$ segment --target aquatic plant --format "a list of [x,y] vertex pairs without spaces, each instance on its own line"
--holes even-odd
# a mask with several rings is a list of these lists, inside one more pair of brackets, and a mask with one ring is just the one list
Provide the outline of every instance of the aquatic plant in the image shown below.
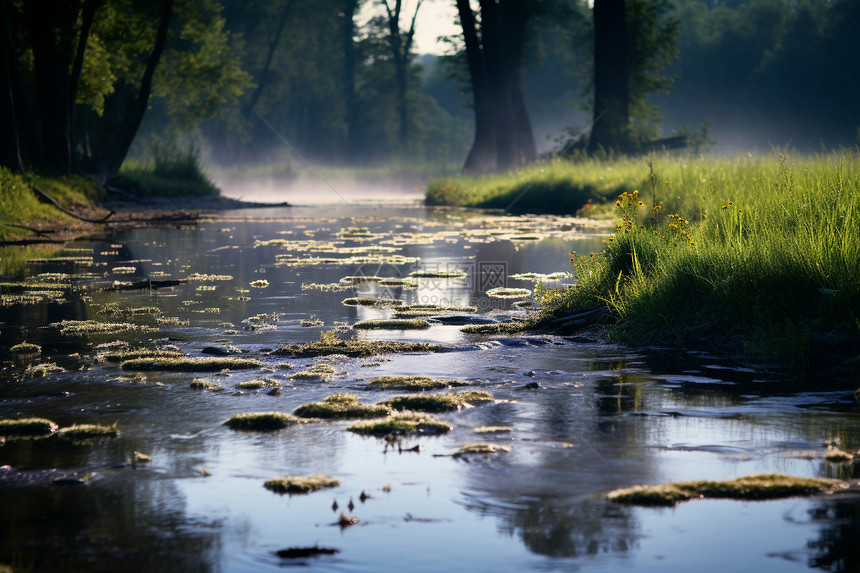
[[38,345],[24,341],[11,347],[10,351],[16,354],[35,354],[41,352],[41,347]]
[[418,271],[414,271],[409,273],[408,277],[419,278],[451,279],[465,279],[469,275],[462,271],[439,271],[422,270]]
[[488,290],[486,293],[489,297],[507,299],[531,297],[532,293],[531,290],[523,288],[516,288],[498,287]]
[[0,419],[0,436],[37,436],[50,434],[54,432],[58,429],[58,425],[51,421],[43,418],[23,418],[19,419]]
[[269,286],[269,284],[268,280],[264,279],[260,279],[249,282],[250,286],[257,288],[265,288]]
[[342,304],[350,306],[361,306],[384,307],[388,307],[401,306],[405,304],[403,300],[388,298],[358,297],[351,297],[343,300]]
[[455,387],[468,385],[468,382],[452,379],[441,379],[428,376],[412,375],[397,375],[395,376],[385,376],[372,379],[367,385],[371,387],[383,389],[393,389],[413,391],[420,391],[434,389]]
[[57,323],[53,323],[49,326],[59,329],[61,334],[66,335],[108,334],[113,334],[122,332],[135,331],[147,332],[155,330],[147,326],[129,323],[104,323],[91,320],[64,320]]
[[43,378],[50,374],[57,372],[64,372],[64,369],[55,363],[49,362],[39,364],[31,365],[24,370],[23,375],[26,378]]
[[161,358],[143,358],[131,360],[122,363],[121,368],[125,370],[140,371],[164,371],[187,372],[216,372],[227,369],[233,370],[242,369],[258,368],[263,365],[259,360],[247,358],[218,357],[212,358],[207,357]]
[[350,431],[362,435],[381,437],[389,435],[399,436],[417,434],[437,435],[446,433],[452,429],[448,424],[428,415],[409,412],[399,412],[381,420],[360,422],[346,428]]
[[512,334],[521,332],[527,328],[529,324],[525,322],[516,322],[512,323],[481,324],[477,325],[469,325],[461,327],[460,331],[469,334]]
[[464,392],[433,394],[426,393],[398,396],[394,397],[380,403],[399,411],[407,410],[425,412],[439,412],[455,410],[464,404],[471,402],[493,401],[493,396],[489,392],[481,391],[469,391]]
[[297,357],[313,357],[340,354],[351,357],[366,357],[379,354],[410,352],[435,352],[441,350],[441,345],[424,343],[389,341],[369,341],[358,339],[341,339],[336,331],[322,331],[319,340],[301,344],[288,344],[273,352],[272,354]]
[[283,494],[305,494],[325,489],[338,487],[342,484],[339,480],[321,475],[311,475],[309,476],[286,476],[267,480],[264,484],[265,488],[276,493]]
[[451,454],[454,457],[459,457],[471,454],[482,454],[503,453],[507,453],[511,451],[511,448],[506,446],[483,442],[464,445],[454,450]]
[[110,437],[114,437],[118,435],[118,426],[115,424],[111,426],[107,426],[96,424],[76,424],[71,426],[62,428],[55,433],[56,437],[73,443],[84,443],[92,441],[96,441]]
[[260,378],[262,379],[257,379],[238,383],[237,387],[241,389],[250,389],[275,388],[279,388],[280,384],[277,380],[264,378]]
[[508,433],[512,431],[511,427],[505,426],[483,426],[474,428],[474,433],[482,434],[495,433]]
[[96,360],[111,362],[123,362],[136,359],[149,358],[156,358],[173,359],[184,358],[185,354],[179,351],[157,349],[151,348],[136,348],[134,349],[127,349],[98,354]]
[[421,330],[429,328],[430,324],[428,321],[419,319],[396,319],[361,320],[352,325],[354,329],[363,330],[379,329],[390,330]]
[[653,485],[641,485],[615,490],[606,495],[608,500],[639,505],[655,505],[672,506],[678,502],[697,498],[770,499],[819,493],[835,486],[837,482],[833,480],[794,477],[776,474],[766,474],[743,477],[729,481],[697,481],[677,482]]
[[848,462],[854,459],[854,455],[848,452],[846,452],[834,446],[828,446],[827,451],[824,456],[825,460],[836,463],[841,463]]
[[211,389],[213,383],[210,381],[195,378],[190,384],[189,387],[192,389],[204,390],[205,389]]
[[336,393],[327,397],[321,402],[308,403],[300,406],[294,411],[294,415],[303,418],[341,419],[374,418],[387,416],[391,409],[384,405],[361,404],[355,395],[344,393]]
[[308,319],[304,319],[300,321],[300,327],[321,327],[325,325],[324,321],[316,318],[310,318]]
[[276,431],[301,422],[296,418],[284,413],[273,411],[275,412],[264,412],[242,413],[234,415],[224,422],[225,425],[234,430],[255,431]]
[[315,380],[330,381],[337,373],[336,368],[330,364],[326,363],[320,363],[311,366],[305,370],[295,373],[289,377],[293,380]]

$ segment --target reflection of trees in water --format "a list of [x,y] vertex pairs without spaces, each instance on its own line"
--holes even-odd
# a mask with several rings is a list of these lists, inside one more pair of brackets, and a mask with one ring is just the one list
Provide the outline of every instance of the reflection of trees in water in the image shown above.
[[860,546],[857,542],[860,537],[860,500],[855,498],[821,505],[810,509],[810,516],[814,522],[822,522],[818,538],[808,542],[808,546],[812,553],[809,560],[809,566],[841,573],[855,572],[860,571]]
[[587,500],[570,503],[554,498],[542,498],[524,505],[518,499],[514,509],[482,506],[477,504],[468,506],[483,513],[496,513],[500,520],[499,530],[511,536],[517,535],[529,550],[537,554],[555,558],[592,557],[603,555],[626,556],[637,547],[638,533],[638,523],[633,516],[631,509],[607,503],[601,500]]

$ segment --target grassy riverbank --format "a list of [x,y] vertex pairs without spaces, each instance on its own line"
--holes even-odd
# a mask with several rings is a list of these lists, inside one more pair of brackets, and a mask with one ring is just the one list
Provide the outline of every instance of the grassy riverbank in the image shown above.
[[[652,170],[641,159],[639,172],[625,181],[623,194],[610,200],[609,207],[618,217],[617,231],[602,253],[572,253],[578,286],[543,293],[544,313],[559,314],[583,307],[607,305],[616,319],[610,329],[614,339],[633,344],[689,344],[715,348],[756,359],[804,367],[828,366],[857,370],[860,364],[860,158],[856,152],[845,152],[813,157],[774,156],[736,159],[654,159]],[[632,169],[633,160],[605,163],[608,180]],[[607,206],[591,209],[605,212]]]

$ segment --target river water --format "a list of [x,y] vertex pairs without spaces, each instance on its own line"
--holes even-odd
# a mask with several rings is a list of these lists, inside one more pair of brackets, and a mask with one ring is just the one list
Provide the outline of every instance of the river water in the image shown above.
[[[634,350],[587,338],[464,334],[457,325],[435,324],[426,330],[345,332],[341,335],[445,344],[446,352],[387,355],[381,360],[351,358],[295,359],[265,354],[269,349],[318,338],[321,332],[364,320],[390,317],[392,309],[343,305],[348,296],[390,297],[412,304],[472,305],[481,317],[505,322],[529,313],[509,299],[488,297],[486,291],[495,287],[536,288],[515,274],[568,272],[569,251],[598,251],[608,230],[574,218],[524,216],[356,202],[276,209],[228,211],[194,225],[125,231],[76,241],[50,258],[33,258],[6,282],[23,280],[76,285],[61,296],[5,297],[0,312],[0,418],[45,417],[63,426],[79,423],[117,424],[120,436],[96,444],[70,445],[54,440],[11,440],[0,449],[0,563],[17,571],[274,571],[300,563],[322,571],[519,571],[528,570],[747,571],[860,571],[860,504],[855,496],[752,502],[696,500],[669,509],[628,507],[604,500],[612,488],[689,479],[726,479],[763,473],[854,478],[856,465],[824,461],[828,441],[850,452],[860,448],[856,406],[846,390],[796,391],[767,371],[737,367],[720,356],[653,349]],[[366,389],[371,377],[402,374],[455,378],[494,395],[494,402],[437,415],[454,428],[447,435],[404,438],[399,446],[346,431],[349,421],[303,424],[272,433],[243,433],[222,425],[234,413],[293,409],[336,392],[351,392],[370,404],[403,392]],[[263,361],[263,368],[206,374],[150,372],[134,380],[115,363],[96,361],[97,345],[114,341],[173,348],[198,357],[206,346],[232,346]],[[324,473],[341,481],[341,486],[307,495],[281,496],[262,487],[270,477]],[[59,334],[60,320],[126,321],[152,330],[83,335]],[[415,271],[461,271],[458,279],[418,278],[412,288],[338,282],[345,276],[401,277]],[[511,452],[460,458],[445,456],[458,446],[481,440],[508,446]],[[291,375],[324,360],[335,366],[336,375],[327,381],[292,379]],[[197,278],[157,290],[111,290],[113,283]],[[237,383],[262,377],[278,380],[280,395],[237,389]],[[340,553],[295,559],[277,557],[279,549],[316,546]],[[26,365],[56,362],[62,369],[34,379],[23,375]],[[9,348],[25,340],[42,346],[42,355],[14,355]],[[54,477],[90,475],[85,485],[56,485]],[[473,431],[480,426],[509,426],[510,433],[480,435]],[[224,391],[193,390],[194,377],[222,386]],[[152,456],[151,463],[124,464],[136,451]],[[349,528],[336,525],[341,512],[360,520]],[[341,286],[338,290],[309,290],[311,283]],[[546,287],[573,282],[568,276]]]

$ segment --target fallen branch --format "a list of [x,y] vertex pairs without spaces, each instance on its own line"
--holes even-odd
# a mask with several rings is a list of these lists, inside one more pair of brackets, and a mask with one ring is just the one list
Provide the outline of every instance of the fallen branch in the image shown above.
[[45,192],[34,186],[32,189],[39,199],[52,205],[63,213],[82,221],[90,223],[104,223],[109,218],[115,214],[115,211],[111,210],[106,216],[100,219],[92,219],[81,216],[64,208],[52,197]]

